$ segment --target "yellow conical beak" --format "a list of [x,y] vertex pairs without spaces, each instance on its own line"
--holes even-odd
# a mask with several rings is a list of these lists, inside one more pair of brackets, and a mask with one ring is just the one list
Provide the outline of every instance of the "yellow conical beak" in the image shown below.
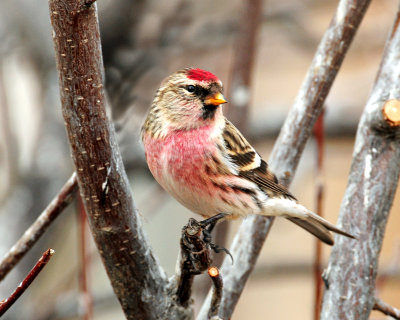
[[215,94],[207,97],[206,98],[204,102],[207,105],[212,105],[217,106],[221,104],[227,103],[227,102],[222,94],[218,92],[218,93]]

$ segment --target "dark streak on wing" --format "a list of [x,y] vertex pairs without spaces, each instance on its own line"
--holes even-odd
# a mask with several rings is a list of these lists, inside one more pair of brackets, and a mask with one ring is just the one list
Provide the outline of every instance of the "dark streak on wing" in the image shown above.
[[256,153],[253,151],[249,151],[251,152],[242,153],[238,153],[234,155],[230,155],[231,160],[237,165],[240,167],[244,167],[254,162],[255,156],[256,158]]
[[[276,176],[268,170],[266,172],[262,172],[259,166],[258,168],[246,171],[239,171],[239,176],[243,177],[255,183],[270,197],[281,196],[285,198],[296,200],[296,198],[288,191],[286,187],[276,182],[277,180]],[[266,162],[263,159],[262,162]]]
[[290,199],[296,200],[296,198],[288,191],[286,187],[280,184],[277,178],[268,168],[268,164],[262,159],[259,167],[247,170],[240,170],[243,168],[252,163],[256,157],[256,152],[247,141],[233,125],[227,119],[223,135],[224,141],[228,151],[228,156],[234,164],[238,165],[238,175],[253,182],[270,197],[275,197],[279,196]]

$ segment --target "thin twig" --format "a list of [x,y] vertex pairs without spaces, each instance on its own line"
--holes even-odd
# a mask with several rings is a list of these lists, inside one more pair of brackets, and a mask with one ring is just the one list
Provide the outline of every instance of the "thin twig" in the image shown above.
[[11,295],[10,297],[0,302],[0,317],[5,313],[26,290],[49,261],[51,257],[55,252],[53,249],[49,249],[44,252],[42,256],[36,264],[25,278]]
[[[270,157],[270,166],[283,184],[288,186],[292,180],[307,140],[310,135],[315,122],[322,110],[323,104],[329,92],[333,82],[355,34],[371,0],[341,0],[335,15],[318,48],[296,100],[282,128]],[[224,318],[230,318],[238,301],[247,280],[254,267],[263,244],[275,219],[256,216],[252,216],[245,219],[238,231],[234,239],[230,250],[236,260],[233,266],[226,258],[222,267],[224,278],[224,291],[220,315]],[[199,314],[198,319],[206,319],[211,299],[211,293],[209,293]]]
[[25,232],[21,238],[16,243],[5,256],[0,263],[0,282],[8,273],[34,245],[40,238],[42,236],[49,226],[72,200],[74,195],[78,188],[76,175],[74,172],[72,175],[62,188],[57,195],[29,228]]
[[[323,218],[323,203],[324,195],[323,172],[324,148],[324,112],[322,112],[318,118],[314,126],[313,132],[315,137],[316,142],[317,164],[316,175],[316,179],[315,186],[316,190],[315,194],[316,198],[316,208],[315,212]],[[315,290],[314,303],[314,320],[319,320],[320,311],[322,299],[322,295],[323,281],[321,276],[322,272],[322,244],[319,240],[315,238],[315,252],[313,268],[314,272],[314,286]]]
[[219,312],[221,302],[223,286],[223,281],[220,273],[217,267],[210,267],[208,270],[208,274],[211,278],[213,282],[213,292],[212,296],[211,305],[208,315],[209,318],[217,317]]
[[391,306],[380,299],[379,298],[375,298],[375,303],[373,307],[373,310],[376,310],[381,312],[384,314],[396,319],[400,320],[400,310],[396,308]]
[[78,218],[79,239],[80,247],[80,265],[79,276],[80,280],[79,282],[81,294],[81,298],[80,302],[84,305],[83,320],[89,320],[93,319],[93,301],[91,293],[89,290],[89,279],[88,275],[90,267],[90,260],[89,255],[87,251],[87,219],[86,214],[82,200],[80,196],[78,198],[78,208],[77,212]]

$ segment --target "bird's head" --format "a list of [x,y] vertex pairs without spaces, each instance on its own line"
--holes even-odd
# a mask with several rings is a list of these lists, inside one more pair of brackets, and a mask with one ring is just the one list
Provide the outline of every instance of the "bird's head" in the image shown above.
[[222,83],[215,75],[207,71],[195,68],[188,68],[174,73],[163,81],[155,97],[152,108],[158,110],[157,113],[161,113],[163,120],[168,122],[169,127],[175,130],[188,130],[206,125],[214,121],[216,117],[222,117],[222,112],[219,106],[227,102],[222,93],[223,90]]

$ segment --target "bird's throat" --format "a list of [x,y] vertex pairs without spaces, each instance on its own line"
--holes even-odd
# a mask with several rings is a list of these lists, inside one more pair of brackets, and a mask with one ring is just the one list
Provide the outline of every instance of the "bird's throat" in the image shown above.
[[205,120],[211,119],[214,118],[217,108],[219,108],[219,105],[205,104],[203,106],[203,110],[202,119]]

